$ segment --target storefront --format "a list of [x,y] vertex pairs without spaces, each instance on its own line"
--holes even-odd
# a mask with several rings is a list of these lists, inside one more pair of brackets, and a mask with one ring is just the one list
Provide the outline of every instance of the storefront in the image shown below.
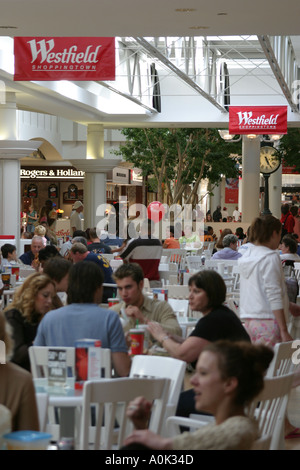
[[[78,170],[74,167],[66,166],[41,166],[37,167],[29,166],[21,166],[20,174],[21,184],[21,211],[26,214],[31,204],[39,215],[41,210],[47,200],[52,200],[56,211],[58,212],[58,219],[56,225],[56,236],[64,238],[70,236],[70,228],[69,219],[72,209],[73,204],[77,200],[84,202],[84,172]],[[136,204],[147,204],[153,200],[155,193],[147,192],[145,189],[144,181],[140,170],[133,168],[124,167],[120,166],[115,168],[107,174],[106,196],[107,204],[113,204],[122,200],[127,202],[127,207]]]
[[21,204],[21,211],[27,213],[30,205],[32,205],[39,215],[42,208],[45,204],[46,200],[52,200],[54,208],[57,212],[58,218],[56,225],[56,235],[61,238],[65,238],[70,236],[70,226],[69,219],[75,200],[84,200],[83,190],[84,172],[80,171],[73,167],[33,167],[21,166],[20,174],[21,184],[21,193],[22,197]]

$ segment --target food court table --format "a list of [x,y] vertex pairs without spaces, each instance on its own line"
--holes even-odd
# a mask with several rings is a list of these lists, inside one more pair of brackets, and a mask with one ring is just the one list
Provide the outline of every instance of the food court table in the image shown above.
[[59,420],[60,437],[75,437],[75,412],[76,408],[81,407],[83,402],[83,390],[76,390],[73,385],[67,387],[53,386],[48,386],[47,379],[34,379],[35,389],[36,393],[47,393],[49,398],[49,406],[55,407],[60,409],[60,422]]

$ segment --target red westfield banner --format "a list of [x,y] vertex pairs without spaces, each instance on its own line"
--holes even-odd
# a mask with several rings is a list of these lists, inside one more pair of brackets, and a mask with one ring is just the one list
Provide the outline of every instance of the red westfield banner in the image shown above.
[[83,81],[90,80],[115,80],[115,39],[108,37],[18,37],[14,37],[15,68],[14,81],[29,81],[36,80],[40,81],[61,80]]
[[256,134],[287,134],[287,106],[229,106],[229,134],[249,134],[251,133]]

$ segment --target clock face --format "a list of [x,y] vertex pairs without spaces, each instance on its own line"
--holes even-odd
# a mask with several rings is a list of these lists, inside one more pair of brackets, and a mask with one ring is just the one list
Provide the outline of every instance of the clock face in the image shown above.
[[261,148],[260,153],[260,169],[261,173],[268,174],[275,172],[279,167],[281,163],[280,158],[280,157],[276,155],[276,152],[273,147],[267,146],[265,146]]

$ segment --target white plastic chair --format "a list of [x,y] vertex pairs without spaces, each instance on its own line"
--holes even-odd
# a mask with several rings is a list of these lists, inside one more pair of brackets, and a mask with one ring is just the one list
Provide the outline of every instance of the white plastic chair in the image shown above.
[[75,347],[65,347],[31,346],[29,349],[29,355],[31,368],[31,372],[34,379],[39,378],[48,378],[48,355],[49,349],[54,350],[62,350],[66,351],[66,364],[67,368],[69,368],[71,376],[75,377]]
[[291,373],[295,371],[296,365],[292,360],[292,356],[296,349],[292,347],[294,341],[278,343],[274,346],[273,350],[274,354],[272,361],[268,368],[266,376],[268,377],[272,377],[284,375]]
[[270,450],[282,450],[281,445],[281,438],[284,425],[289,397],[294,377],[293,373],[284,375],[276,377],[266,377],[264,388],[260,394],[253,400],[247,411],[248,416],[255,418],[259,424],[260,437],[264,437],[271,436]]
[[[80,430],[80,435],[79,450],[110,450],[113,448],[119,449],[123,444],[125,437],[129,435],[132,431],[133,427],[130,420],[126,416],[126,410],[129,403],[138,396],[142,396],[151,401],[154,401],[149,425],[149,429],[154,432],[159,434],[162,428],[165,406],[167,402],[170,383],[170,380],[165,378],[141,378],[125,377],[127,378],[110,379],[106,379],[99,381],[88,381],[84,384],[82,416]],[[92,445],[89,444],[88,439],[90,423],[90,409],[92,405],[96,405],[96,425],[95,440]],[[116,435],[115,431],[115,424],[117,420],[119,426]],[[117,444],[114,445],[114,439],[117,434]]]
[[189,271],[194,270],[194,271],[198,271],[204,267],[202,264],[201,257],[202,256],[194,255],[190,255],[186,257],[187,265]]
[[40,433],[41,432],[45,432],[46,430],[47,425],[48,409],[49,398],[47,393],[36,393],[36,400],[38,412]]
[[[295,341],[290,341],[276,344],[273,349],[274,353],[274,356],[265,376],[268,377],[276,377],[292,373],[296,370],[296,364],[292,360],[292,356],[295,350],[292,346]],[[284,419],[282,425],[278,432],[274,433],[272,437],[271,447],[277,450],[285,450],[284,429]]]
[[[49,350],[62,350],[66,351],[66,363],[67,371],[69,371],[68,375],[75,378],[76,374],[75,365],[75,347],[31,346],[29,349],[29,355],[31,367],[31,372],[34,379],[43,378],[48,378],[49,375],[48,370],[48,354]],[[52,434],[53,440],[56,441],[60,438],[60,427],[56,420],[54,407],[48,405],[48,416],[47,431]],[[110,378],[112,373],[111,362],[111,349],[101,348],[101,374],[103,378]],[[80,420],[81,409],[77,409],[77,414],[76,418],[77,422],[76,428]],[[94,431],[92,426],[89,433],[93,434]]]
[[184,377],[186,369],[186,362],[174,358],[161,356],[154,356],[138,355],[133,357],[129,377],[168,378],[171,380],[167,403],[165,409],[162,429],[161,434],[166,436],[166,419],[170,416],[174,415],[176,411],[179,396],[183,388]]
[[185,249],[164,249],[163,248],[161,257],[166,257],[166,263],[175,263],[178,265],[178,269],[185,269],[186,259],[186,257],[187,253]]

